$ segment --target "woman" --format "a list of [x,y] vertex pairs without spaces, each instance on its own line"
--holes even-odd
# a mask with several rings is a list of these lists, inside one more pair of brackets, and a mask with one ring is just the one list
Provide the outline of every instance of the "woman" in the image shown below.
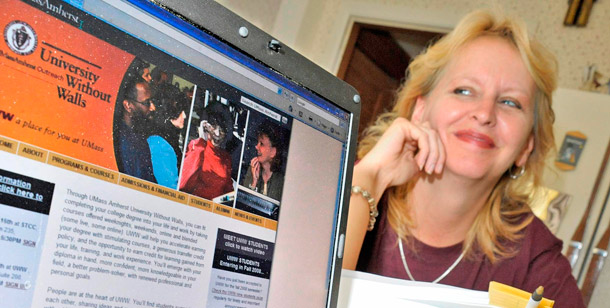
[[151,154],[154,175],[158,184],[175,189],[178,187],[178,178],[182,156],[181,146],[188,102],[185,96],[177,89],[169,84],[164,84],[155,87],[155,100],[158,106],[155,118],[155,126],[152,135],[147,138]]
[[211,103],[205,110],[198,128],[199,138],[190,141],[187,147],[184,159],[182,174],[180,180],[180,190],[204,198],[211,200],[216,197],[233,191],[233,181],[231,177],[232,166],[230,154],[223,148],[226,137],[231,133],[230,129],[232,120],[231,115],[227,108],[219,103]]
[[545,288],[545,297],[556,300],[556,307],[584,307],[567,261],[561,254],[561,244],[532,213],[528,205],[530,189],[540,185],[546,155],[554,146],[552,128],[554,117],[551,107],[552,93],[556,86],[556,63],[553,56],[535,41],[530,39],[523,25],[513,20],[501,18],[487,12],[478,11],[467,15],[454,30],[415,59],[409,67],[408,78],[392,111],[383,115],[368,129],[359,149],[359,161],[354,170],[344,267],[400,278],[448,284],[486,291],[491,280],[505,283],[531,292],[541,285]]
[[279,169],[281,156],[279,132],[274,131],[273,125],[266,121],[258,126],[257,138],[257,142],[255,147],[257,155],[250,160],[250,166],[246,173],[245,182],[249,188],[279,201],[281,198],[283,183],[283,176]]

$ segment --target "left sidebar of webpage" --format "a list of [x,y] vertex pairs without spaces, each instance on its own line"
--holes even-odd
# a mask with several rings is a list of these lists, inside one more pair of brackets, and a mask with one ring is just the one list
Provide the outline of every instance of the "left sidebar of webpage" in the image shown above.
[[54,188],[54,184],[20,174],[0,169],[0,252],[0,286],[3,290],[2,307],[30,307],[32,300],[44,239]]
[[[0,227],[1,232],[0,251],[9,251],[0,255],[0,295],[10,303],[9,307],[165,307],[184,308],[205,307],[217,229],[226,224],[221,217],[211,212],[130,189],[0,151],[1,192],[0,197]],[[30,209],[25,206],[27,202],[33,203]]]

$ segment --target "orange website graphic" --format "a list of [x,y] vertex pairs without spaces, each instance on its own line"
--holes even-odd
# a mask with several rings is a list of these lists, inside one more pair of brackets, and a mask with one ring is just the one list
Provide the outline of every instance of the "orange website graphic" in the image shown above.
[[[0,134],[79,159],[113,170],[117,170],[113,141],[113,119],[115,104],[121,81],[128,67],[135,57],[105,42],[45,14],[41,14],[30,6],[18,1],[4,5],[16,8],[0,15],[0,23],[3,27],[5,39],[0,46],[0,64],[2,71],[0,82],[3,88],[0,112],[4,123],[0,127]],[[65,33],[61,36],[54,35],[58,29]],[[10,12],[20,12],[16,16]]]
[[[3,72],[0,76],[0,122],[0,149],[24,157],[167,199],[272,230],[277,230],[277,217],[264,216],[224,204],[218,204],[209,197],[203,198],[193,193],[144,178],[122,171],[116,145],[121,137],[118,126],[117,97],[125,95],[121,92],[135,65],[144,63],[142,59],[80,29],[82,22],[69,24],[48,14],[41,14],[36,7],[39,3],[32,5],[16,0],[6,0],[13,9],[0,13],[0,27],[5,35],[0,47],[0,66]],[[193,84],[186,80],[182,83],[195,88]],[[226,193],[234,199],[235,192]],[[210,91],[200,91],[200,97]]]

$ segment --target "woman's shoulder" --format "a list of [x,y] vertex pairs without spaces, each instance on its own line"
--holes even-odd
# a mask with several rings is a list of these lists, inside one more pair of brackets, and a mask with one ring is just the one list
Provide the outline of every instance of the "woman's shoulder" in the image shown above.
[[535,256],[546,251],[553,251],[561,253],[563,242],[554,235],[548,228],[541,219],[532,214],[528,214],[533,216],[530,224],[525,228],[522,243],[523,248],[529,249],[534,257]]
[[162,139],[163,140],[164,140],[161,136],[157,135],[150,135],[147,139],[147,140],[149,143],[153,142],[160,143]]
[[162,137],[158,135],[152,135],[147,138],[147,141],[151,149],[151,151],[159,151],[166,150],[171,147],[171,146],[167,140]]
[[274,181],[280,182],[282,183],[284,178],[283,174],[279,171],[274,171],[276,172],[273,172],[272,176],[274,179]]
[[160,135],[156,134],[154,135],[150,135],[147,139],[150,143],[150,141],[154,141],[160,143],[164,143],[162,142],[168,143],[166,138]]
[[533,290],[540,285],[545,286],[545,297],[551,298],[556,300],[560,307],[582,307],[582,300],[576,282],[571,273],[571,268],[567,259],[563,256],[562,252],[563,242],[554,235],[539,218],[533,217],[532,221],[526,228],[519,254],[523,259],[527,260],[527,268],[521,289]]
[[207,141],[202,138],[195,138],[188,143],[187,150],[204,149],[205,149],[207,145]]
[[[507,248],[514,253],[511,256],[502,258],[496,263],[492,264],[488,264],[493,275],[492,279],[500,282],[507,283],[520,288],[526,287],[524,284],[534,276],[536,276],[535,280],[539,279],[540,270],[546,271],[553,267],[554,260],[559,260],[563,258],[561,253],[562,247],[562,242],[552,234],[540,219],[529,213],[519,218],[523,221],[531,218],[531,221],[521,233],[522,237],[516,241],[507,245]],[[563,265],[562,261],[558,262]]]

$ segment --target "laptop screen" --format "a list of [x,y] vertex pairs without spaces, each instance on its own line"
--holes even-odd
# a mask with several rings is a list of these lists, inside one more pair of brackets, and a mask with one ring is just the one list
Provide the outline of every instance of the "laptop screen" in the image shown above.
[[[322,307],[333,305],[342,246],[345,185],[349,176],[355,111],[339,104],[261,59],[249,56],[219,34],[194,25],[146,1],[97,0],[3,0],[0,21],[5,41],[0,44],[0,176],[0,251],[9,252],[0,254],[0,299],[12,307]],[[263,46],[270,55],[287,53],[279,42],[256,41],[260,31],[249,25],[233,30],[249,44]],[[221,12],[225,18],[240,20],[214,3],[202,2],[202,8]]]

